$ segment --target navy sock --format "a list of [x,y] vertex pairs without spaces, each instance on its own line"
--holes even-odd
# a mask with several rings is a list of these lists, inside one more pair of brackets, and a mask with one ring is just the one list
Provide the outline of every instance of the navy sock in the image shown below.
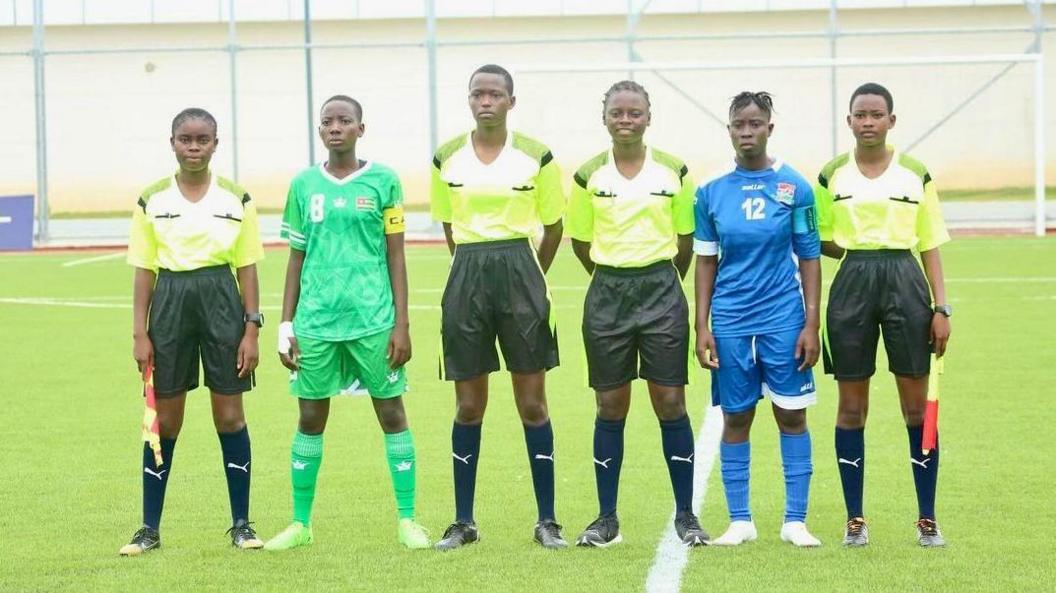
[[863,516],[864,461],[864,428],[854,429],[844,429],[835,427],[835,447],[843,492],[848,519]]
[[479,456],[481,437],[481,425],[467,425],[454,422],[452,432],[452,449],[456,512],[456,520],[461,522],[472,523],[477,464]]
[[144,443],[143,456],[143,525],[160,530],[160,523],[167,483],[171,473],[171,467],[176,439],[160,438],[163,463],[160,469],[155,465],[153,452],[148,443]]
[[670,421],[660,421],[663,451],[668,468],[674,494],[676,508],[677,512],[692,511],[692,505],[695,443],[688,415],[679,419]]
[[244,426],[240,431],[229,433],[218,433],[227,482],[232,519],[232,525],[237,524],[239,520],[248,521],[249,501],[251,470],[251,447],[248,427]]
[[599,504],[599,515],[605,515],[616,514],[619,480],[623,457],[625,419],[610,421],[596,418],[595,425],[593,447],[594,466]]
[[930,451],[928,455],[923,455],[921,446],[923,434],[922,426],[911,427],[907,426],[910,448],[910,458],[918,504],[919,518],[935,520],[935,502],[937,479],[939,464],[939,443],[937,435],[935,448]]
[[535,427],[524,425],[524,433],[531,470],[539,521],[555,519],[554,502],[555,497],[554,460],[554,442],[552,426],[549,420],[545,424]]

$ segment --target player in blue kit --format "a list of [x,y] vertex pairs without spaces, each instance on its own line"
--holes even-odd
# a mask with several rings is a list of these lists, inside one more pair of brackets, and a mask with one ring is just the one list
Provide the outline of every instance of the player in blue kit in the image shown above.
[[734,166],[697,188],[695,208],[696,222],[694,250],[698,254],[695,283],[697,319],[697,356],[702,366],[712,371],[712,402],[723,409],[724,426],[720,450],[721,471],[731,523],[725,534],[710,542],[714,545],[736,545],[756,539],[757,533],[749,507],[750,430],[758,400],[768,394],[780,433],[780,445],[785,479],[786,503],[781,539],[801,548],[821,545],[805,526],[812,463],[811,442],[806,422],[806,407],[817,401],[811,368],[819,358],[820,244],[811,185],[794,169],[767,154],[767,141],[773,130],[771,96],[764,92],[741,92],[731,102],[727,127],[736,155]]

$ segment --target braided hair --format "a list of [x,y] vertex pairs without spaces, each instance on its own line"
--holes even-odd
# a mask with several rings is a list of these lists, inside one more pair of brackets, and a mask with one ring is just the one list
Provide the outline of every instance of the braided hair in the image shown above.
[[766,91],[753,92],[749,91],[742,91],[732,98],[728,113],[731,115],[753,104],[766,114],[767,120],[769,120],[774,110],[772,96]]

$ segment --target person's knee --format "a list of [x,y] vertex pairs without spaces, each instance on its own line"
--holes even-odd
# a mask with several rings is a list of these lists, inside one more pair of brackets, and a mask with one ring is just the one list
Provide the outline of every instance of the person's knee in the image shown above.
[[463,397],[458,400],[456,407],[456,421],[460,424],[467,424],[471,425],[480,424],[483,420],[485,408],[484,401],[473,398],[467,398]]
[[596,413],[598,418],[607,421],[617,421],[625,419],[627,414],[626,407],[615,402],[609,401],[598,401]]
[[177,438],[182,428],[182,417],[178,418],[167,418],[159,415],[159,434],[161,438],[169,439],[173,439]]
[[377,400],[376,407],[376,415],[382,430],[387,433],[399,432],[406,429],[407,424],[406,419],[406,415],[402,403],[397,400]]
[[298,426],[300,432],[304,434],[321,434],[325,429],[328,414],[328,410],[315,407],[302,406],[300,410],[300,416]]
[[533,400],[521,403],[518,407],[522,423],[532,426],[536,426],[544,424],[548,419],[548,409],[545,400]]
[[853,406],[855,407],[841,407],[837,415],[837,424],[840,428],[855,429],[864,427],[866,420],[867,413],[864,407]]
[[807,427],[805,410],[788,410],[775,407],[774,413],[780,432],[787,434],[800,434],[806,431]]
[[684,394],[672,391],[658,396],[654,396],[654,410],[659,420],[664,421],[678,420],[686,415],[686,411]]
[[246,425],[243,412],[240,407],[232,406],[224,406],[213,411],[213,415],[214,425],[218,433],[230,433],[237,432],[243,429]]

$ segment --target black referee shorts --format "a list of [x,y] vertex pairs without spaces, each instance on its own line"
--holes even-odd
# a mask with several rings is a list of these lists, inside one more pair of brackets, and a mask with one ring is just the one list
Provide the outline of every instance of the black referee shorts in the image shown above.
[[151,303],[148,331],[155,352],[154,389],[159,398],[198,388],[200,358],[203,364],[206,386],[220,394],[238,394],[252,389],[252,376],[238,378],[237,351],[245,330],[243,306],[234,276],[227,264],[182,272],[160,270]]
[[867,379],[875,373],[877,345],[882,330],[890,371],[899,376],[920,377],[930,373],[930,329],[933,316],[929,288],[922,269],[909,250],[849,250],[841,263],[829,292],[823,352],[824,370],[839,380],[855,381]]
[[454,381],[467,379],[499,370],[499,362],[495,344],[497,339],[504,358],[506,369],[514,373],[532,373],[557,367],[559,360],[556,332],[551,323],[551,304],[545,278],[527,238],[457,245],[447,284],[442,299],[442,350],[443,378]]
[[582,331],[586,348],[590,387],[600,391],[616,388],[638,377],[666,386],[684,386],[688,383],[689,309],[677,271],[671,261],[663,261],[640,268],[616,268],[598,265],[595,269],[585,300]]

